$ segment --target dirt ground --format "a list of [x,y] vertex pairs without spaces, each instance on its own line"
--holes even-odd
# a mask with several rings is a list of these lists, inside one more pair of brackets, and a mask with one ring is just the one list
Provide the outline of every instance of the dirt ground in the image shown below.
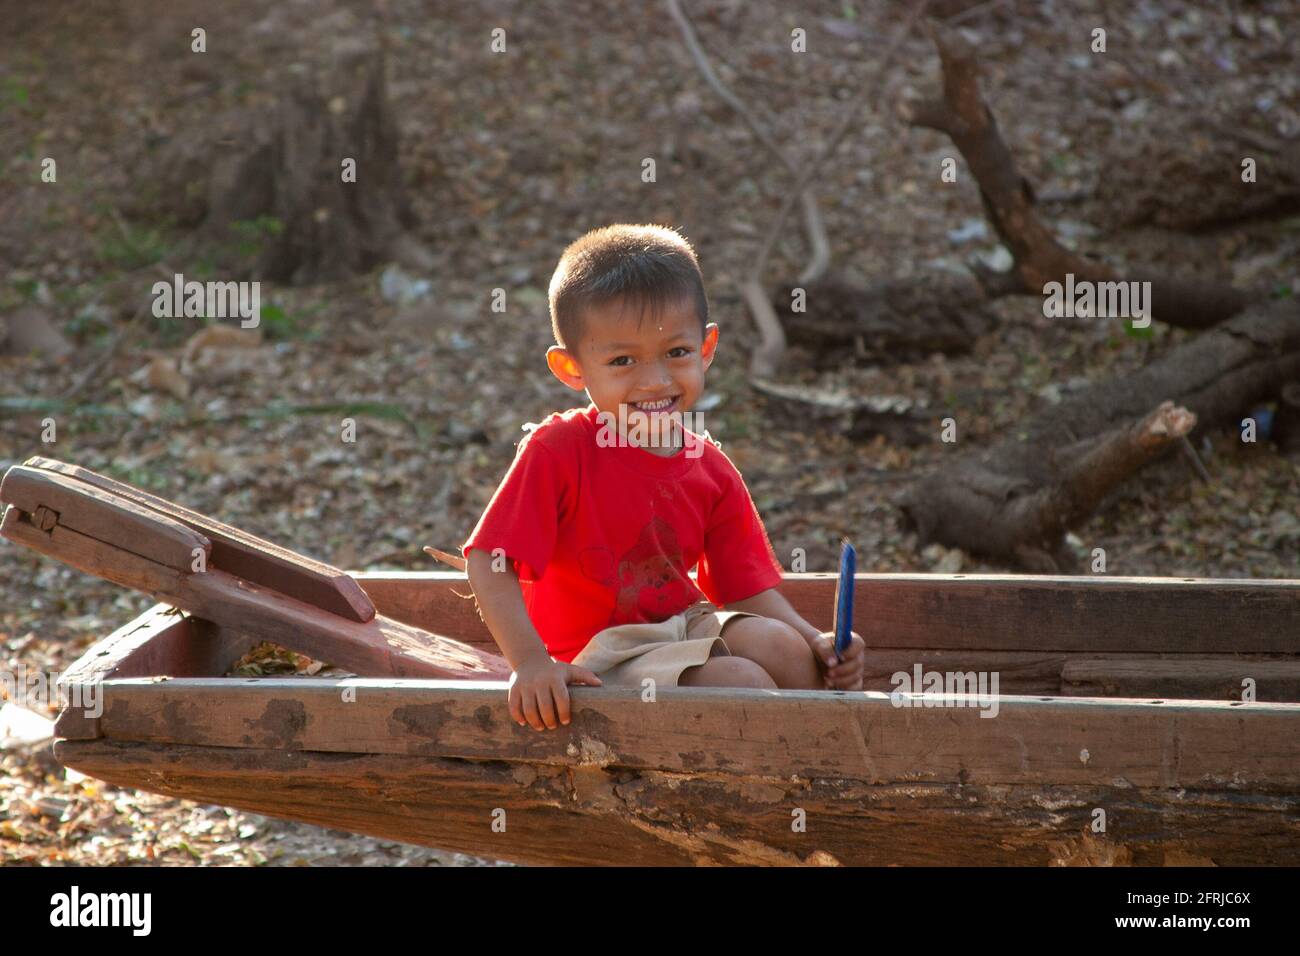
[[[900,492],[952,450],[936,442],[915,447],[773,428],[744,371],[755,332],[735,290],[790,182],[703,83],[658,3],[384,3],[381,27],[367,4],[330,1],[117,4],[82,1],[13,10],[0,45],[0,316],[35,309],[60,328],[75,350],[63,358],[0,355],[0,470],[40,453],[101,471],[347,569],[431,569],[420,545],[458,548],[511,460],[523,424],[586,402],[547,371],[546,285],[562,247],[590,227],[618,220],[675,224],[698,248],[722,345],[707,380],[709,429],[745,476],[780,558],[804,548],[810,571],[833,569],[841,535],[855,539],[861,571],[1006,571],[970,555],[918,542],[895,505]],[[1180,272],[1298,287],[1300,218],[1278,214],[1234,222],[1198,177],[1231,154],[1204,125],[1211,120],[1278,136],[1300,131],[1295,4],[1278,0],[1214,6],[1149,0],[1134,4],[1009,2],[976,8],[960,24],[980,50],[986,95],[1048,221],[1071,247]],[[316,288],[263,287],[263,341],[180,382],[150,384],[139,375],[155,358],[177,355],[198,320],[152,320],[100,368],[94,365],[160,276],[203,276],[204,259],[176,226],[137,214],[154,150],[223,110],[265,108],[286,75],[326,65],[379,33],[389,45],[390,90],[402,136],[402,168],[434,267],[405,279],[409,302],[384,295],[383,270]],[[863,119],[817,182],[838,269],[860,279],[923,274],[998,254],[969,175],[941,190],[933,173],[954,150],[941,135],[901,128],[891,106],[903,93],[933,86],[938,61],[924,36],[908,40],[879,103],[863,103],[899,3],[686,2],[726,81],[773,115],[778,138],[805,159],[823,144],[846,108]],[[483,861],[109,787],[61,770],[42,746],[0,752],[0,863],[472,865]],[[1109,574],[1300,578],[1300,456],[1212,431],[1196,439],[1212,480],[1202,484],[1178,457],[1144,470],[1076,532],[1079,553],[1105,547]],[[787,379],[862,394],[897,395],[958,417],[961,444],[985,443],[1090,378],[1125,375],[1188,334],[1165,328],[1138,342],[1106,322],[1045,319],[1037,298],[999,300],[997,325],[967,356],[850,357],[827,371],[796,347]],[[10,666],[57,670],[153,602],[6,542],[0,545],[0,655]],[[770,279],[796,274],[806,253],[794,222],[778,245]],[[39,182],[40,158],[58,157],[58,184]],[[1109,53],[1089,55],[1093,27],[1108,27]],[[790,30],[807,28],[809,53],[790,55]],[[358,419],[356,443],[338,441],[340,418]],[[506,29],[507,55],[489,53],[491,29]],[[189,52],[193,27],[207,30],[208,53]],[[505,315],[488,308],[496,287],[509,290]],[[641,182],[642,158],[657,159],[657,182]],[[57,442],[41,442],[45,418],[56,420]],[[91,368],[95,373],[72,399],[63,397]]]

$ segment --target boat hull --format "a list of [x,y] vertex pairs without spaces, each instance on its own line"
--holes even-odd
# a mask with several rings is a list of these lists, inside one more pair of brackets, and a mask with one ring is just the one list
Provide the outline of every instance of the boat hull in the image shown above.
[[[98,707],[67,706],[57,722],[55,754],[63,764],[112,783],[402,841],[526,864],[633,865],[1300,865],[1300,703],[1295,702],[1300,582],[1220,582],[860,575],[855,629],[869,634],[868,690],[860,693],[701,688],[572,688],[573,723],[546,733],[513,724],[503,682],[377,678],[223,678],[250,643],[249,636],[157,606],[92,648],[69,673],[65,689],[94,684]],[[489,639],[462,597],[462,575],[358,576],[382,613],[484,647]],[[1001,674],[989,697],[967,692],[890,694],[890,667],[907,674],[933,671]],[[795,575],[782,589],[812,620],[829,611],[833,579]],[[1097,685],[1153,696],[1072,696]],[[1240,693],[1242,675],[1260,690],[1256,700]]]
[[[103,741],[59,741],[55,751],[61,762],[114,784],[390,839],[519,863],[541,865],[1295,865],[1300,862],[1300,797],[1236,791],[1063,786],[880,784],[825,778],[794,783],[769,778],[389,755],[162,745]],[[1093,833],[1097,807],[1107,810],[1108,832]],[[804,813],[805,829],[795,828],[795,810]]]

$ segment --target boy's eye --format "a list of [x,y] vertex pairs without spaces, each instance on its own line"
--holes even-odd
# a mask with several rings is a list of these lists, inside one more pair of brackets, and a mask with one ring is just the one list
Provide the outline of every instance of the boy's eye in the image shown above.
[[673,357],[683,357],[691,353],[692,349],[688,347],[680,346],[670,350],[669,355]]
[[630,356],[622,355],[624,356],[619,356],[610,361],[608,364],[612,366],[630,364],[632,360]]

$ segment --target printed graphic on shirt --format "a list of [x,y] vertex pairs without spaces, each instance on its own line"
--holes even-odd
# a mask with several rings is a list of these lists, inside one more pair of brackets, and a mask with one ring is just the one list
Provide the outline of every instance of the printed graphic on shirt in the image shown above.
[[607,626],[629,623],[654,622],[665,620],[683,606],[696,598],[696,590],[688,579],[683,579],[677,569],[684,561],[683,551],[673,526],[656,516],[643,527],[635,544],[615,563],[609,550],[604,548],[586,548],[579,557],[583,574],[590,579],[616,590],[616,603]]

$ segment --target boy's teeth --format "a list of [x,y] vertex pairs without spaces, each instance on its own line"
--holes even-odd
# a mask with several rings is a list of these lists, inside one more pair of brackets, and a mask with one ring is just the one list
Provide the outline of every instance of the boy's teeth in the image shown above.
[[654,410],[668,407],[675,401],[674,397],[652,402],[641,402],[635,403],[636,407],[645,410]]

